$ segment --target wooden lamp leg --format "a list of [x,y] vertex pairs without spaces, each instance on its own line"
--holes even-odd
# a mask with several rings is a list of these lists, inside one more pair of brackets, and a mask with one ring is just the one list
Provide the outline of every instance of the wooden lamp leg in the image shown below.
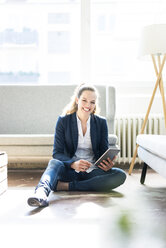
[[[162,99],[163,109],[164,114],[165,126],[166,128],[166,105],[165,98],[164,89],[162,75],[161,73],[161,77],[159,83],[159,87]],[[152,55],[152,59],[156,75],[157,76],[158,76],[158,72],[156,62],[154,56],[155,55]],[[158,57],[158,65],[160,71],[161,64],[160,55],[156,56]]]
[[[162,97],[163,111],[164,115],[165,127],[166,129],[166,105],[165,98],[164,89],[162,75],[159,83],[160,87],[161,98]],[[158,57],[158,59],[159,71],[161,67],[161,62],[159,54]]]
[[[165,63],[166,57],[166,56],[165,54],[161,65],[161,66],[159,70],[159,73],[158,73],[156,82],[155,87],[153,91],[152,97],[151,97],[147,112],[145,118],[141,129],[140,134],[143,134],[148,118],[150,111],[154,98],[157,88],[159,84],[163,68]],[[136,145],[136,147],[133,158],[130,165],[129,171],[129,175],[131,175],[134,165],[137,153],[138,145]],[[153,60],[153,55],[152,58]]]

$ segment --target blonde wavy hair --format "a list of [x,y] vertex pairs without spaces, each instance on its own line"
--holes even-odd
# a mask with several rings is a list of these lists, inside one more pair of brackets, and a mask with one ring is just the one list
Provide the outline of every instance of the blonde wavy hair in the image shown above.
[[63,111],[62,115],[68,115],[76,112],[78,108],[76,101],[77,98],[81,98],[80,97],[84,91],[90,91],[95,92],[96,96],[96,99],[95,108],[92,114],[99,114],[100,110],[99,109],[98,102],[99,94],[97,90],[93,85],[91,85],[83,83],[76,87],[76,88],[69,104],[67,104]]

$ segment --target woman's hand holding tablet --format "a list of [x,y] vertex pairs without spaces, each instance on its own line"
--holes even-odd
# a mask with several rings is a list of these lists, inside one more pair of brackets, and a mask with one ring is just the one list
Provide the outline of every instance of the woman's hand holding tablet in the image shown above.
[[105,171],[106,171],[110,170],[113,166],[113,164],[114,166],[113,161],[116,157],[116,156],[120,151],[121,150],[115,147],[111,147],[113,148],[109,148],[95,163],[95,165],[104,170]]

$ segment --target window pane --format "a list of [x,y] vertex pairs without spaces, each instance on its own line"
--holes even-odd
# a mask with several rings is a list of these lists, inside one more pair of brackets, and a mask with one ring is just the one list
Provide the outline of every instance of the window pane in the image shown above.
[[48,53],[51,54],[56,53],[61,54],[65,54],[70,53],[70,46],[71,48],[70,42],[71,38],[70,37],[70,32],[66,31],[59,31],[57,32],[48,32]]
[[0,83],[34,83],[36,84],[71,83],[79,81],[80,67],[80,2],[79,0],[72,1],[68,0],[60,1],[56,0],[52,1],[32,1],[1,1],[0,4],[0,66]]
[[148,61],[142,61],[138,59],[138,50],[140,34],[142,27],[154,23],[166,23],[166,2],[155,0],[146,0],[142,1],[134,0],[113,1],[109,0],[98,1],[92,0],[91,16],[92,34],[91,44],[92,52],[92,78],[94,82],[112,82],[123,81],[147,81],[154,80],[153,65]]

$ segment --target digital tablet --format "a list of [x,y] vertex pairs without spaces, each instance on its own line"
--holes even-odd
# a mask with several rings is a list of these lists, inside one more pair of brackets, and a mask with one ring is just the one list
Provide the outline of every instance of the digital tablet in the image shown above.
[[113,148],[110,148],[96,161],[94,165],[97,166],[104,160],[107,160],[108,156],[112,161],[113,159],[120,151],[120,149],[115,147],[111,147]]

